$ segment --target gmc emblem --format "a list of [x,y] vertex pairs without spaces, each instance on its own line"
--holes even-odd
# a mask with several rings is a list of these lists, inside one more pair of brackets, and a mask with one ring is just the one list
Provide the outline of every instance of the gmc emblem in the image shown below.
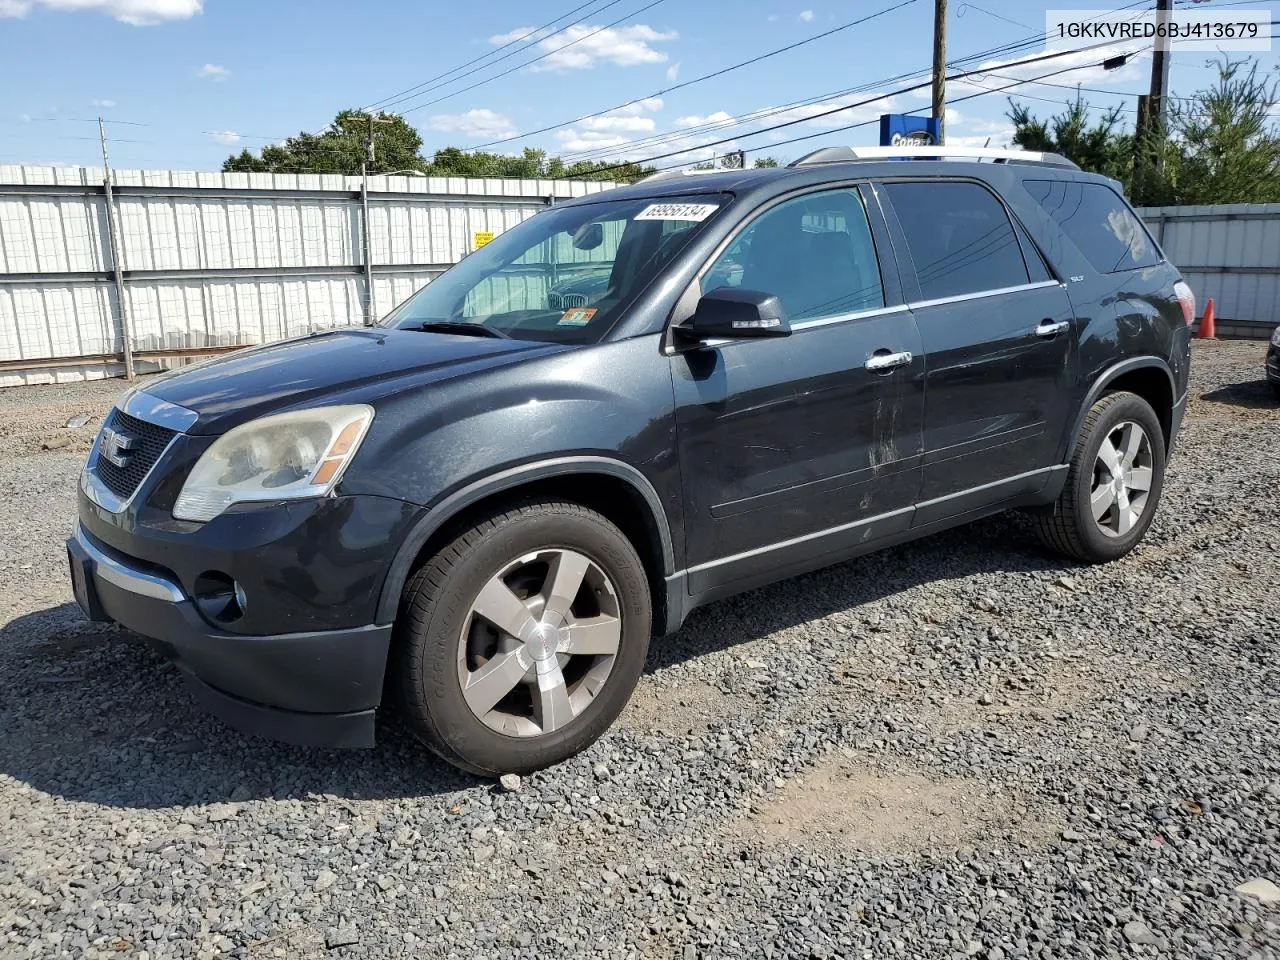
[[135,439],[106,426],[102,431],[100,443],[100,455],[117,467],[122,469],[126,467],[130,453],[134,446]]

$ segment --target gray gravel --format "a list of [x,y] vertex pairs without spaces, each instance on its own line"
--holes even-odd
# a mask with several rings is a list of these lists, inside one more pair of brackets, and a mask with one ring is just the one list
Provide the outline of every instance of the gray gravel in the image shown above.
[[[1263,903],[1280,873],[1280,412],[1261,381],[1261,344],[1196,344],[1192,405],[1155,527],[1135,555],[1105,568],[1072,567],[1035,549],[1023,520],[1003,517],[736,598],[695,614],[680,635],[655,647],[648,673],[621,724],[586,754],[555,769],[501,784],[468,778],[431,759],[394,728],[375,751],[337,754],[281,746],[235,734],[195,710],[173,669],[113,628],[89,626],[69,604],[61,542],[70,523],[78,454],[56,450],[8,461],[0,473],[0,957],[428,957],[881,958],[1280,957],[1280,902]],[[44,403],[60,415],[89,395],[107,403],[119,385],[0,396],[5,418]]]

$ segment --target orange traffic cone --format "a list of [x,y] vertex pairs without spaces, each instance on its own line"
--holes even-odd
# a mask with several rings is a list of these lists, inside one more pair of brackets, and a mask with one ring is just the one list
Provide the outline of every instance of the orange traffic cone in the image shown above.
[[1209,298],[1206,304],[1205,310],[1196,334],[1197,338],[1204,339],[1216,339],[1215,316],[1215,310],[1213,298]]

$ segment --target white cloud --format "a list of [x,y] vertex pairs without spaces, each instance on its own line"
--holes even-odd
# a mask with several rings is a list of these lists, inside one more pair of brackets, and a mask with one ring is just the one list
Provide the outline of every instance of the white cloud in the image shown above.
[[0,0],[0,17],[22,17],[37,7],[60,12],[95,12],[110,16],[119,21],[136,26],[151,26],[167,21],[188,19],[202,11],[203,0]]
[[555,136],[563,152],[571,153],[602,149],[627,144],[631,138],[625,136],[596,131],[568,129],[557,132]]
[[241,135],[234,131],[227,130],[225,131],[205,131],[205,134],[212,140],[223,145],[233,145],[239,143],[242,139]]
[[800,12],[799,17],[801,21],[806,23],[811,22],[814,18],[814,11],[810,9],[807,9]]
[[[590,69],[601,63],[611,63],[621,66],[666,62],[669,55],[653,48],[651,44],[676,40],[677,32],[660,32],[646,25],[610,28],[578,24],[551,35],[544,34],[537,42],[537,47],[546,57],[529,68],[535,72],[553,70]],[[489,38],[493,45],[502,45],[532,33],[531,28],[523,27]]]
[[210,63],[205,63],[196,74],[200,77],[219,82],[224,80],[231,75],[229,69],[222,66]]
[[696,115],[688,115],[677,118],[672,125],[676,128],[684,129],[732,120],[734,116],[724,111],[718,111],[704,116]]
[[771,14],[766,17],[767,22],[773,23],[779,21],[779,15],[775,14]]
[[671,65],[666,69],[665,74],[667,82],[674,83],[677,81],[681,64],[678,62]]
[[647,112],[656,112],[662,109],[665,101],[658,97],[647,97],[610,112],[614,115],[638,115]]
[[582,121],[582,125],[586,130],[629,132],[647,132],[655,129],[655,121],[649,117],[607,115]]
[[475,139],[500,138],[514,135],[516,131],[510,119],[504,115],[485,108],[476,108],[461,114],[439,114],[429,117],[428,126],[434,130],[451,133],[459,133]]
[[90,101],[90,106],[97,108],[109,109],[116,107],[116,102],[108,99],[94,99]]
[[885,94],[870,102],[865,102],[874,94],[868,93],[854,94],[772,112],[774,108],[759,111],[749,116],[757,117],[765,124],[772,125],[802,120],[796,125],[821,128],[835,128],[877,119],[883,113],[893,111],[895,95]]
[[643,115],[659,112],[665,104],[661,98],[651,97],[642,99],[601,116],[588,118],[580,122],[580,127],[559,131],[556,136],[565,151],[572,152],[613,146],[627,142],[628,138],[620,134],[649,133],[655,129],[656,123],[652,117]]
[[1004,147],[1011,144],[1015,129],[1007,120],[973,119],[962,117],[952,117],[952,111],[948,108],[947,115],[946,140],[949,146],[956,146],[982,147],[988,145],[992,147]]

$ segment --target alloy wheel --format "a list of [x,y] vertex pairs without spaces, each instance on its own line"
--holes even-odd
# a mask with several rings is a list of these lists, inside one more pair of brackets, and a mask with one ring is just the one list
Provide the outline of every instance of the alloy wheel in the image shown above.
[[1153,482],[1153,455],[1151,441],[1143,427],[1133,421],[1123,421],[1112,428],[1102,442],[1095,460],[1090,498],[1091,513],[1100,530],[1108,537],[1126,536],[1138,523],[1146,508]]
[[538,737],[558,730],[580,715],[595,699],[610,675],[622,641],[622,623],[616,589],[600,566],[581,553],[566,549],[545,549],[519,557],[489,579],[472,602],[458,641],[458,675],[464,699],[473,714],[493,730],[514,737]]

